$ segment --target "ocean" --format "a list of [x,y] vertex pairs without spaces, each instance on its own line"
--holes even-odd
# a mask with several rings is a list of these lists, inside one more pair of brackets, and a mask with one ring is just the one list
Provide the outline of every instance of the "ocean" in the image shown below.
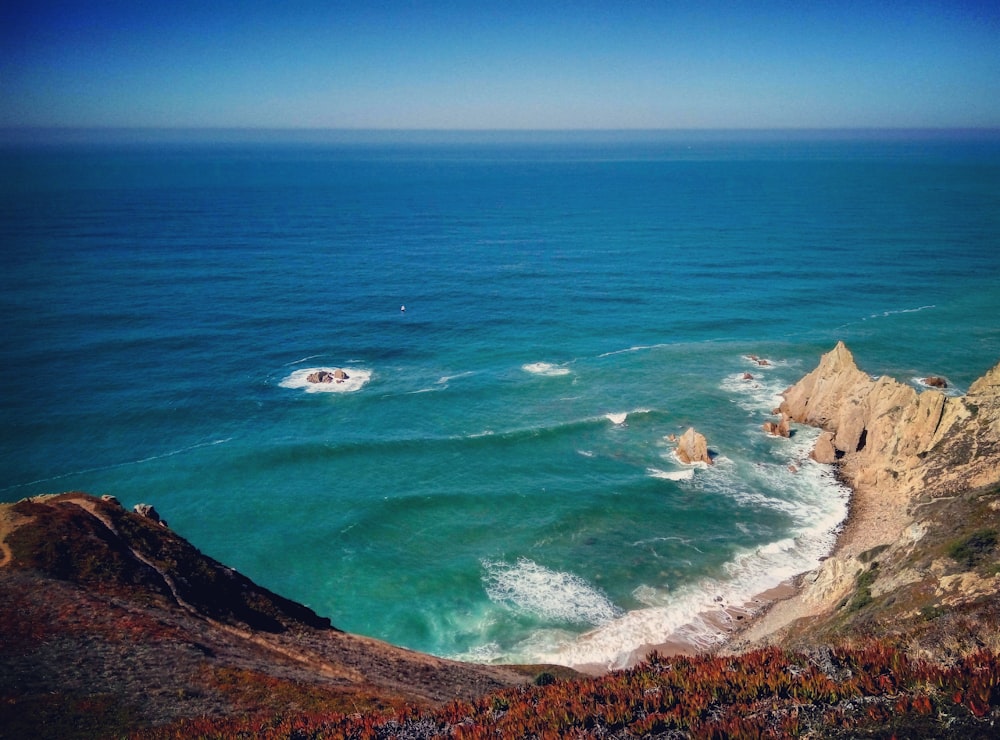
[[[760,429],[786,389],[843,339],[863,370],[919,386],[926,375],[943,375],[956,395],[1000,359],[1000,136],[986,132],[864,132],[436,134],[222,135],[69,138],[49,143],[8,142],[0,148],[2,273],[0,500],[73,490],[153,504],[174,530],[205,552],[282,595],[303,602],[343,629],[437,655],[475,661],[624,665],[634,649],[675,637],[708,648],[720,635],[698,616],[721,605],[738,605],[817,563],[833,544],[849,498],[831,470],[807,459],[817,431],[797,426],[791,439],[770,438]],[[674,457],[671,437],[693,426],[707,438],[714,465],[683,465]],[[308,373],[340,368],[349,376],[342,383],[310,384]]]

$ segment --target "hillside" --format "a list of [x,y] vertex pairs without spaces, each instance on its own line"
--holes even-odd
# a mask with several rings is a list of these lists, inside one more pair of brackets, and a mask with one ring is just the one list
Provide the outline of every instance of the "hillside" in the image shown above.
[[450,662],[341,632],[307,608],[272,593],[208,557],[153,518],[126,511],[114,501],[71,492],[0,505],[0,632],[2,639],[0,677],[0,737],[95,737],[118,728],[169,723],[187,717],[220,717],[283,713],[291,708],[360,711],[405,706],[430,707],[528,681],[540,669],[523,671]]
[[800,576],[796,594],[759,615],[714,656],[653,656],[633,669],[587,678],[553,666],[491,667],[446,661],[341,632],[309,609],[270,592],[198,551],[148,510],[128,512],[115,501],[73,492],[0,505],[0,738],[136,737],[405,738],[456,737],[996,737],[1000,729],[1000,364],[958,398],[860,372],[846,347],[838,344],[807,377],[788,390],[778,412],[790,425],[809,424],[824,428],[814,455],[832,461],[854,490],[849,519],[834,551],[816,571]]

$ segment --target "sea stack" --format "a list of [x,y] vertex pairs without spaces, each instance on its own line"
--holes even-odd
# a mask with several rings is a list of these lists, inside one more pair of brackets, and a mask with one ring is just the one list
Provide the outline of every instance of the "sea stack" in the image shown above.
[[688,464],[702,462],[709,465],[714,464],[708,450],[706,438],[692,427],[687,429],[681,436],[678,441],[678,446],[676,452],[678,459],[683,463]]

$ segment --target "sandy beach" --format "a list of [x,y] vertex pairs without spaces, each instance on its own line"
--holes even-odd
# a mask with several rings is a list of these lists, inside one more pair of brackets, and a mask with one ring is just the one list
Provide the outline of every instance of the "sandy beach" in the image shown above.
[[831,554],[815,570],[806,572],[777,588],[758,596],[750,606],[752,611],[749,619],[739,620],[731,633],[717,649],[721,652],[740,652],[760,646],[780,643],[787,628],[798,619],[817,616],[835,607],[853,586],[855,573],[861,566],[860,555],[878,546],[891,544],[899,539],[910,521],[906,511],[906,497],[902,493],[876,489],[868,486],[852,486],[848,513]]

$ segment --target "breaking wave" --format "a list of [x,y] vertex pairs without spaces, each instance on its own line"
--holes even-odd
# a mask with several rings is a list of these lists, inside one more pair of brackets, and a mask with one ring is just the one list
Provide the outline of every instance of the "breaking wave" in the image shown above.
[[622,611],[611,602],[606,595],[583,579],[573,574],[549,569],[529,559],[520,558],[514,564],[501,560],[484,561],[483,581],[487,594],[492,601],[517,611],[525,612],[538,619],[559,624],[601,625],[621,616]]

